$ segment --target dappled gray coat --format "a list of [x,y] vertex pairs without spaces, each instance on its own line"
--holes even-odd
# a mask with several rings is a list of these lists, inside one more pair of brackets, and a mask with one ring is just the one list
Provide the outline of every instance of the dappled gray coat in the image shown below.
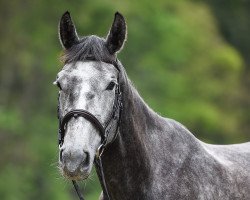
[[[126,24],[122,15],[117,12],[107,39],[96,37],[98,36],[89,36],[79,39],[76,33],[75,28],[68,12],[63,17],[60,24],[60,33],[61,41],[66,50],[64,56],[65,63],[84,62],[90,59],[98,64],[100,70],[105,66],[102,62],[117,63],[120,71],[120,77],[119,84],[121,89],[122,95],[123,108],[118,129],[118,135],[114,142],[107,147],[102,156],[105,177],[109,194],[112,200],[181,200],[185,199],[190,200],[194,199],[205,200],[250,200],[250,143],[230,145],[212,145],[201,142],[182,125],[174,120],[162,117],[150,109],[139,95],[128,79],[125,70],[120,62],[116,60],[116,54],[122,47],[124,43],[126,34]],[[101,199],[107,200],[106,196],[101,195]]]

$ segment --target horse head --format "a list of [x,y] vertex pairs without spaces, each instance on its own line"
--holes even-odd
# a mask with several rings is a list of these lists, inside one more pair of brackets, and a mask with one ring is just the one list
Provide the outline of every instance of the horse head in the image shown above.
[[[115,129],[108,126],[112,123],[117,123],[115,115],[119,98],[119,68],[117,62],[116,54],[121,50],[126,39],[126,24],[122,15],[118,13],[115,14],[114,20],[110,30],[106,38],[101,38],[97,36],[93,36],[79,37],[74,24],[68,11],[62,17],[59,24],[59,35],[60,41],[64,50],[63,59],[64,65],[62,69],[58,74],[54,84],[58,86],[59,90],[58,107],[58,117],[60,122],[59,157],[59,168],[64,176],[72,180],[79,180],[86,179],[90,173],[94,162],[96,153],[105,140],[110,140],[115,134]],[[109,128],[110,133],[106,133]]]

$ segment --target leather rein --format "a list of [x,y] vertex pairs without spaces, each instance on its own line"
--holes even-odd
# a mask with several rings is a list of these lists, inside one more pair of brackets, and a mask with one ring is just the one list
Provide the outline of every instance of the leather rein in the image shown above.
[[[97,150],[94,161],[97,173],[103,190],[103,194],[106,199],[111,200],[108,192],[104,174],[103,170],[102,161],[101,157],[106,147],[110,144],[117,138],[118,130],[122,108],[122,94],[120,90],[120,84],[119,79],[120,71],[118,67],[117,68],[117,63],[112,63],[119,71],[118,79],[118,83],[115,89],[115,98],[112,111],[108,121],[104,126],[102,124],[94,115],[87,111],[82,109],[75,109],[70,111],[61,119],[59,112],[60,109],[58,104],[58,109],[59,129],[58,136],[59,148],[63,145],[65,133],[67,126],[67,124],[73,116],[75,118],[82,117],[91,122],[94,126],[99,131],[101,138],[101,143]],[[76,181],[72,180],[75,189],[80,200],[84,200],[84,198],[80,191],[80,189]],[[115,131],[113,137],[109,139],[111,131]]]

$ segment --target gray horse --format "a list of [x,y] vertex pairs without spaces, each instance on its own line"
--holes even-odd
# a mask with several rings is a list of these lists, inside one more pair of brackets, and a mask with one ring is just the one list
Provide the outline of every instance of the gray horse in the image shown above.
[[[59,37],[64,50],[62,58],[64,66],[58,74],[55,84],[59,87],[59,119],[63,118],[69,112],[76,109],[84,110],[94,116],[104,126],[112,114],[117,93],[115,89],[119,86],[123,108],[120,114],[119,121],[115,121],[115,126],[109,134],[108,144],[102,155],[103,170],[110,199],[115,200],[163,200],[167,199],[176,200],[182,199],[217,200],[231,199],[250,200],[250,142],[241,144],[225,145],[215,145],[207,144],[199,140],[182,125],[174,120],[162,117],[149,108],[140,96],[127,77],[125,70],[117,58],[117,53],[121,50],[126,39],[126,25],[124,17],[117,12],[107,38],[101,38],[93,35],[79,38],[69,13],[67,12],[62,16],[59,26]],[[67,119],[63,140],[59,147],[59,167],[63,175],[71,180],[82,180],[87,178],[92,168],[97,150],[102,141],[99,129],[90,121],[81,116]],[[100,199],[107,200],[106,195],[101,194]]]

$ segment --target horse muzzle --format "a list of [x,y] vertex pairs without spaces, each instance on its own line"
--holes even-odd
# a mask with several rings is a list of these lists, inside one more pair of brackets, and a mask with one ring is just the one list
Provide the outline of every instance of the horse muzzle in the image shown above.
[[73,180],[79,180],[86,179],[88,176],[90,172],[91,167],[90,164],[90,156],[89,152],[82,151],[62,150],[60,152],[60,166],[65,177],[66,177]]

